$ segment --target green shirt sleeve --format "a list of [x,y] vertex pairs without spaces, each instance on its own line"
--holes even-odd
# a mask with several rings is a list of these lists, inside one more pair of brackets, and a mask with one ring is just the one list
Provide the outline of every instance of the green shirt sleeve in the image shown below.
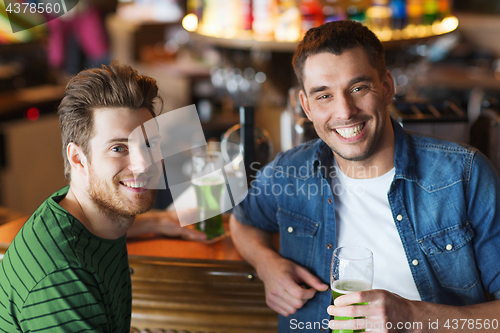
[[20,326],[24,332],[48,332],[52,333],[67,332],[108,332],[108,323],[104,305],[98,283],[92,273],[85,269],[68,267],[56,271],[48,275],[36,284],[26,299],[18,317]]

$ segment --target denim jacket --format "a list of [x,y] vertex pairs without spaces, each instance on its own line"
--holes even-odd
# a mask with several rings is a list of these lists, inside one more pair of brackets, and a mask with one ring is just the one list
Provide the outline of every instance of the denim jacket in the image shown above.
[[[487,293],[500,300],[500,209],[500,179],[487,158],[475,149],[454,143],[405,132],[397,122],[392,121],[395,135],[395,175],[388,193],[388,198],[394,220],[401,239],[410,268],[422,301],[453,305],[465,305],[485,302]],[[331,184],[333,152],[322,140],[315,140],[279,154],[274,161],[259,171],[247,197],[233,212],[236,218],[243,223],[280,234],[280,254],[307,268],[329,286],[330,262],[337,240],[334,202]],[[329,316],[326,311],[331,302],[331,291],[319,292],[292,316],[279,318],[279,332],[318,332],[327,330]]]

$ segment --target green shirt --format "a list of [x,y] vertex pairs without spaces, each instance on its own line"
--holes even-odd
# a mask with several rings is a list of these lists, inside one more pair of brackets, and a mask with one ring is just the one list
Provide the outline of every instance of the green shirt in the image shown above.
[[80,222],[57,204],[68,192],[69,187],[65,187],[51,196],[36,210],[17,235],[0,263],[0,332],[88,332],[129,332],[131,317],[131,285],[125,236],[115,240],[102,239],[92,234]]

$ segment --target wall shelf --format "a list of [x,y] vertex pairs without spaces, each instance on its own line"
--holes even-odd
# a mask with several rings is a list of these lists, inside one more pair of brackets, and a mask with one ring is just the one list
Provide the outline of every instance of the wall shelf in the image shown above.
[[[393,31],[375,32],[384,45],[386,49],[392,49],[401,47],[401,45],[423,42],[431,38],[454,31],[458,26],[458,18],[451,16],[446,18],[442,21],[431,26],[411,26],[407,27],[401,31]],[[194,41],[206,43],[218,47],[230,49],[245,50],[256,50],[276,52],[289,52],[293,53],[298,45],[300,41],[288,42],[283,42],[272,40],[259,40],[252,38],[251,32],[246,32],[235,37],[229,38],[211,36],[196,32],[192,32],[191,35]]]

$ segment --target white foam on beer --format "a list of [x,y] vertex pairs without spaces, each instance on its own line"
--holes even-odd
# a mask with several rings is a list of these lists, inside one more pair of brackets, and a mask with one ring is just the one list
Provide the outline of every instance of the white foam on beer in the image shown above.
[[212,186],[219,185],[225,183],[225,181],[223,177],[213,176],[214,175],[210,175],[206,176],[197,178],[191,180],[192,184],[200,186]]
[[352,279],[348,279],[344,280],[335,280],[331,286],[331,289],[338,293],[342,294],[346,294],[354,292],[370,290],[372,285],[368,282],[362,280]]

